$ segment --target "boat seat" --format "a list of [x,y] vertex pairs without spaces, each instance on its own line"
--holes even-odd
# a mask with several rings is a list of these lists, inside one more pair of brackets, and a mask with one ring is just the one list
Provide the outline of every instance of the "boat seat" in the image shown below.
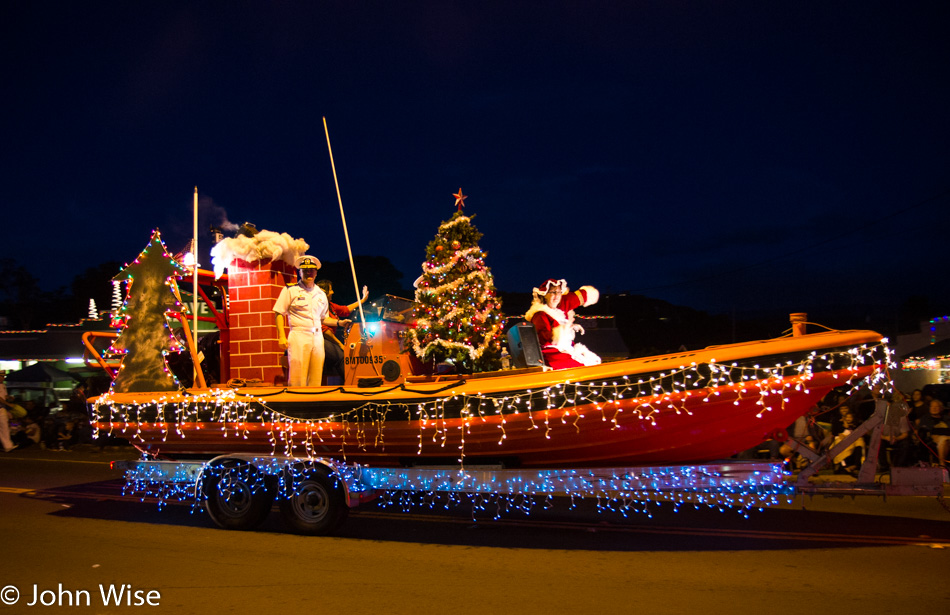
[[508,330],[507,337],[509,352],[513,366],[517,368],[539,367],[544,365],[540,345],[535,327],[529,322],[517,324]]

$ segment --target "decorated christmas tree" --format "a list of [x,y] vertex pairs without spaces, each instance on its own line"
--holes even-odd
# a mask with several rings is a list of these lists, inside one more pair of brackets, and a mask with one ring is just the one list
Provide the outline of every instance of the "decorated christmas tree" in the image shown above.
[[426,363],[452,362],[458,371],[465,373],[500,369],[501,302],[496,292],[492,275],[484,260],[486,255],[477,244],[482,235],[462,211],[466,197],[461,190],[455,195],[458,210],[450,220],[442,223],[436,236],[427,246],[426,257],[415,295],[417,306],[415,310],[416,324],[408,333],[415,354]]
[[111,348],[111,352],[124,354],[121,365],[112,385],[113,392],[173,391],[178,389],[178,385],[165,360],[166,353],[180,350],[181,346],[171,332],[166,320],[166,311],[180,304],[176,280],[182,276],[184,269],[168,253],[157,229],[153,232],[150,242],[133,263],[126,266],[115,278],[126,279],[127,296],[113,323],[120,325],[120,331]]

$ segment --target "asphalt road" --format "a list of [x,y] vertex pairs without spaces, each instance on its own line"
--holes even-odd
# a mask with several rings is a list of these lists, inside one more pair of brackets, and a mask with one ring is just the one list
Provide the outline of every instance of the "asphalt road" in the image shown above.
[[[812,613],[865,613],[946,612],[950,603],[950,513],[937,498],[813,498],[743,516],[731,511],[655,508],[652,517],[597,513],[591,501],[569,511],[562,501],[551,510],[493,520],[488,513],[418,509],[405,512],[371,506],[353,512],[337,537],[301,537],[284,533],[274,513],[257,532],[230,532],[215,528],[207,515],[186,505],[159,506],[122,496],[119,473],[109,468],[109,459],[132,457],[125,451],[90,452],[25,450],[0,456],[0,599],[17,604],[0,606],[1,613],[40,613],[79,603],[78,612],[258,613],[270,611],[320,613],[686,613],[700,608],[705,613],[767,612],[791,609]],[[123,607],[113,605],[118,591],[123,590]]]

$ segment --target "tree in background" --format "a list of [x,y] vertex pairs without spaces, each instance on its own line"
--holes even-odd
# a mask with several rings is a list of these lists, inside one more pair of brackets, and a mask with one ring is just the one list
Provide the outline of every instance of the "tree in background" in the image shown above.
[[[364,285],[368,286],[371,298],[375,299],[387,294],[403,297],[407,295],[401,284],[403,275],[387,257],[381,256],[355,255],[354,262],[360,286]],[[335,293],[334,302],[340,304],[349,304],[357,299],[352,280],[352,272],[349,261],[323,261],[318,275],[319,279],[326,279],[332,283]]]
[[40,282],[24,266],[20,265],[13,259],[0,259],[0,328],[17,329],[34,329],[43,327],[50,322],[54,322],[54,317],[65,293],[62,288],[52,292],[43,291],[40,287]]
[[486,255],[477,244],[482,235],[471,223],[471,219],[462,212],[464,197],[460,189],[455,196],[458,210],[450,220],[441,224],[435,237],[427,246],[426,257],[415,295],[417,306],[414,311],[417,324],[407,332],[415,354],[425,362],[452,362],[460,372],[488,371],[500,368],[501,301],[496,292],[492,275],[484,260]]
[[84,315],[84,307],[88,306],[91,298],[102,311],[112,305],[113,286],[111,282],[116,273],[122,269],[121,263],[116,261],[108,261],[86,269],[83,273],[76,275],[70,285],[71,295],[67,300],[69,305],[69,313],[64,315],[62,322],[74,322]]
[[41,289],[41,281],[13,259],[0,259],[0,328],[17,329],[38,329],[50,324],[73,324],[89,316],[88,309],[91,298],[101,307],[109,305],[113,287],[110,281],[121,268],[120,262],[111,261],[89,268],[74,278],[69,288],[60,287],[50,291]]

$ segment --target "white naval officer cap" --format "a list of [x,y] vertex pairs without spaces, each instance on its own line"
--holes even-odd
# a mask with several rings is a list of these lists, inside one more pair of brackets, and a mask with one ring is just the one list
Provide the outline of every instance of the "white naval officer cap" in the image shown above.
[[307,268],[320,269],[321,267],[320,260],[312,256],[304,255],[297,258],[295,262],[296,269],[309,269]]

